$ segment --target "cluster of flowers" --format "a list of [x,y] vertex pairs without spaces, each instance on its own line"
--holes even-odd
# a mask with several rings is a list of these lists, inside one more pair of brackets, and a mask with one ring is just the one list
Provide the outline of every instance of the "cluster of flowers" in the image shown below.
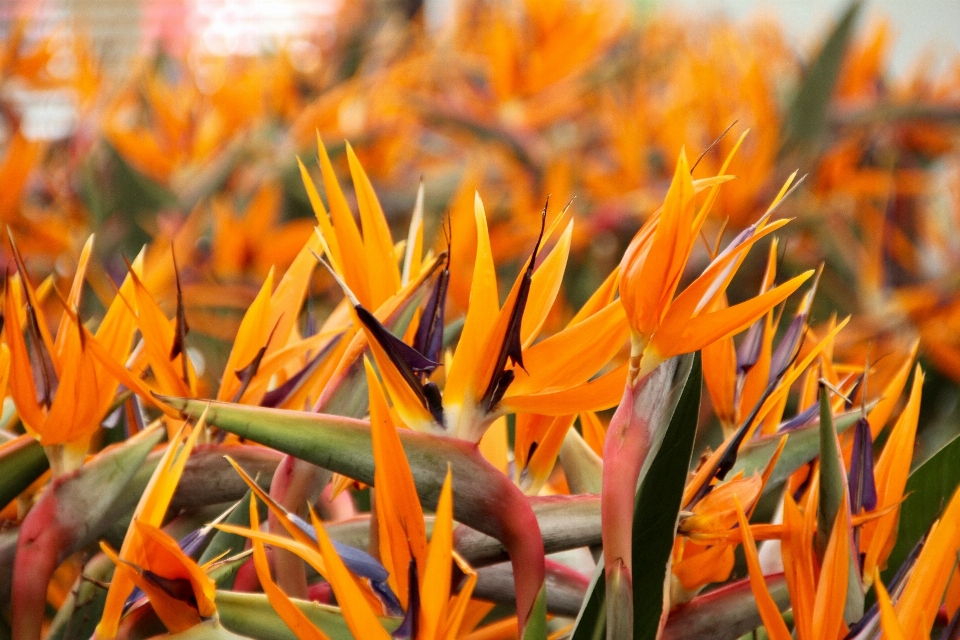
[[[0,216],[9,227],[0,350],[0,520],[0,609],[15,638],[253,637],[348,638],[739,637],[763,625],[773,638],[928,637],[936,625],[952,638],[960,626],[960,579],[954,579],[960,541],[956,439],[918,466],[923,383],[918,352],[949,378],[960,376],[952,217],[960,202],[931,198],[954,178],[956,77],[891,85],[881,78],[885,30],[847,48],[857,5],[838,22],[788,109],[774,97],[800,65],[782,42],[718,25],[704,42],[665,18],[639,24],[608,3],[556,1],[466,9],[444,38],[362,20],[346,2],[336,39],[317,43],[318,68],[286,52],[263,58],[146,64],[121,91],[111,93],[83,47],[73,43],[71,73],[53,74],[57,40],[27,46],[15,35],[0,60],[0,81],[74,88],[81,126],[69,139],[54,144],[30,141],[8,112]],[[145,228],[153,240],[129,262],[118,256]],[[750,136],[722,135],[737,117],[756,129]],[[812,326],[815,308],[853,312]],[[434,185],[446,190],[447,214],[437,220]],[[747,256],[757,242],[770,246],[765,262]],[[707,149],[691,166],[682,144]],[[356,39],[381,43],[357,59]],[[479,193],[497,195],[489,220]],[[395,213],[413,211],[402,238]],[[337,169],[349,172],[354,192],[342,189]],[[320,138],[358,141],[328,150]],[[810,167],[806,183],[784,169]]]

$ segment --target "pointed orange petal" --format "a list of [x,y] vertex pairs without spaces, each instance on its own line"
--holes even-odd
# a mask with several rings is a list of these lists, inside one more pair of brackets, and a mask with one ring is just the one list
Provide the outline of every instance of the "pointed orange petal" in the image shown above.
[[925,543],[895,607],[902,628],[914,637],[929,637],[932,628],[951,575],[956,564],[954,560],[960,550],[960,491],[955,491],[941,517],[930,530]]
[[335,230],[341,256],[350,258],[342,261],[343,277],[362,303],[369,308],[377,308],[371,302],[371,294],[367,275],[364,270],[363,261],[357,260],[356,257],[365,255],[363,240],[352,213],[343,194],[326,150],[318,134],[317,139],[321,172],[330,209],[331,220]]
[[351,146],[347,142],[346,151],[351,174],[356,192],[363,233],[363,238],[371,295],[370,306],[375,308],[400,289],[401,283],[399,267],[394,256],[394,246],[389,227],[373,188],[367,175],[353,151]]
[[296,525],[289,517],[284,508],[280,505],[266,492],[229,456],[224,456],[228,462],[241,477],[254,495],[262,500],[292,538],[298,543],[309,547],[313,546],[313,542],[311,538]]
[[738,498],[734,495],[734,502],[740,527],[743,537],[743,547],[749,571],[750,584],[765,628],[773,640],[788,640],[792,637],[783,619],[777,606],[769,592],[761,569],[757,551],[749,525]]
[[437,637],[447,640],[454,640],[458,637],[465,614],[470,603],[472,594],[477,581],[477,574],[459,554],[454,551],[453,556],[455,562],[466,577],[456,597],[452,599],[448,606],[449,613],[438,631]]
[[367,342],[388,392],[394,408],[404,423],[412,429],[428,432],[438,432],[443,430],[437,424],[431,413],[424,405],[420,398],[390,359],[386,352],[375,339],[368,332],[367,328],[363,326],[364,333],[367,337]]
[[14,284],[13,279],[7,279],[5,295],[5,313],[6,323],[4,329],[5,340],[10,350],[10,391],[19,415],[26,428],[35,433],[43,432],[45,425],[45,416],[38,402],[30,359],[20,324],[17,320],[19,313],[18,305],[12,291]]
[[419,633],[422,640],[433,640],[441,623],[450,595],[452,540],[453,507],[452,502],[452,473],[449,467],[439,498],[433,530],[430,541],[425,572],[422,580],[420,620]]
[[844,614],[849,574],[849,562],[850,536],[849,515],[845,506],[840,506],[824,556],[814,602],[814,607],[812,631],[815,638],[832,639],[838,638],[845,631]]
[[597,455],[602,457],[603,447],[606,434],[606,427],[600,420],[596,413],[592,411],[580,412],[580,423],[584,440]]
[[[257,576],[271,606],[299,640],[327,640],[327,636],[323,632],[313,625],[309,619],[290,599],[273,580],[263,543],[260,539],[254,538],[252,542],[254,565]],[[250,527],[254,530],[259,530],[259,516],[255,500],[250,500]]]
[[504,398],[499,405],[507,412],[532,413],[547,415],[563,415],[579,413],[585,411],[601,411],[616,406],[623,395],[623,386],[628,372],[629,362],[624,364],[582,385],[567,390]]
[[524,488],[524,492],[530,495],[536,495],[547,481],[554,467],[565,437],[577,415],[567,415],[554,418],[545,434],[537,443],[536,451],[526,462],[526,470],[528,474],[529,485]]
[[526,369],[516,368],[514,381],[507,391],[507,397],[519,396],[572,387],[584,383],[612,359],[623,347],[629,337],[629,329],[623,307],[617,300],[584,320],[540,341],[522,352]]
[[505,416],[496,419],[486,431],[478,444],[481,453],[488,462],[505,474],[509,473],[508,442],[507,421]]
[[199,566],[180,549],[177,541],[155,526],[135,520],[134,525],[140,535],[144,553],[147,560],[143,568],[148,569],[160,576],[170,579],[184,579],[189,582],[194,594],[197,610],[202,617],[209,618],[216,614],[214,599],[217,584]]
[[390,573],[390,579],[405,609],[409,592],[408,577],[408,565],[412,556],[417,565],[417,575],[423,575],[427,557],[427,539],[422,510],[412,475],[396,427],[391,420],[386,401],[375,373],[368,360],[364,359],[368,387],[370,391],[370,416],[372,441],[375,469],[376,515],[380,526],[378,530],[382,559],[389,557],[391,565],[386,567]]
[[[94,236],[91,234],[82,249],[70,291],[66,299],[66,304],[68,308],[75,309],[79,306],[81,294],[93,244]],[[64,336],[65,324],[62,318],[54,343],[56,353],[60,353]]]
[[[185,465],[200,432],[204,431],[204,419],[202,418],[190,434],[184,439],[185,423],[168,445],[142,495],[134,514],[133,520],[124,539],[119,556],[123,560],[132,561],[139,555],[141,547],[140,538],[134,523],[138,521],[155,526],[160,526]],[[112,639],[116,636],[124,602],[134,588],[134,582],[127,573],[121,573],[114,576],[108,591],[102,617],[97,629],[98,637]]]
[[870,411],[868,417],[871,427],[872,437],[876,438],[880,431],[884,427],[897,404],[908,379],[919,345],[919,339],[913,344],[903,363],[886,387],[877,403]]
[[[890,434],[876,465],[874,474],[876,482],[877,506],[881,508],[899,503],[902,499],[911,465],[918,423],[924,377],[922,369],[917,365],[912,387],[908,401]],[[872,573],[875,568],[882,568],[895,542],[899,516],[895,511],[863,526],[861,530],[861,548],[866,549],[864,560],[864,570]]]
[[[328,570],[327,577],[333,590],[347,624],[354,637],[375,640],[391,640],[391,637],[381,625],[369,603],[354,578],[343,564],[322,524],[311,510],[311,517],[316,530],[320,552]],[[449,563],[447,569],[449,580]]]
[[587,301],[569,322],[567,326],[572,326],[595,314],[615,300],[619,285],[619,276],[620,268],[618,264],[606,278],[602,284],[593,292]]
[[876,591],[877,602],[879,606],[881,627],[885,638],[889,640],[905,640],[906,637],[901,627],[889,595],[880,578],[879,569],[875,568],[873,575],[874,579],[873,584]]
[[270,307],[270,296],[272,291],[274,270],[271,268],[259,292],[245,313],[241,322],[228,359],[217,395],[217,400],[232,401],[241,385],[241,380],[237,377],[236,373],[251,363],[260,349],[264,347],[271,330],[269,325]]
[[788,534],[781,544],[781,550],[785,573],[799,639],[812,639],[812,625],[816,592],[814,577],[814,562],[812,544],[812,534],[805,531],[804,518],[788,490],[784,496],[784,523],[787,528]]
[[271,313],[268,325],[275,335],[276,343],[271,345],[270,351],[286,346],[296,326],[299,314],[309,287],[311,276],[317,264],[314,254],[319,252],[321,248],[318,237],[311,234],[277,285],[271,297]]
[[570,221],[556,244],[538,266],[533,275],[528,298],[521,325],[521,344],[525,347],[529,346],[538,335],[554,303],[559,292],[569,255],[574,220]]
[[[444,394],[445,405],[465,402],[467,390],[477,378],[477,370],[487,355],[483,351],[492,328],[491,318],[500,310],[497,288],[497,277],[492,255],[484,208],[478,194],[475,197],[474,215],[477,237],[477,248],[469,305],[460,340],[457,345],[453,361],[448,371]],[[449,425],[455,432],[458,425]]]
[[302,161],[298,158],[298,164],[300,172],[308,197],[317,219],[320,232],[329,248],[328,256],[332,265],[337,272],[343,273],[342,258],[336,232],[310,175]]
[[794,278],[774,289],[742,303],[690,319],[685,325],[679,340],[666,344],[661,344],[656,333],[652,338],[650,348],[663,360],[673,356],[698,350],[716,340],[729,335],[734,335],[744,330],[773,307],[780,303],[795,291],[812,275],[814,271],[809,271]]

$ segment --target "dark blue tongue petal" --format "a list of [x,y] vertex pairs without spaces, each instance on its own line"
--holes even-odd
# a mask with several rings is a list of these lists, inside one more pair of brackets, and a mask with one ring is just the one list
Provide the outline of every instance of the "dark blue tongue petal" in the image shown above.
[[448,264],[440,273],[430,297],[425,305],[416,333],[413,346],[415,350],[431,361],[439,362],[442,356],[442,349],[444,322],[444,311],[450,274],[448,256]]
[[[387,583],[389,574],[384,566],[368,553],[333,540],[333,545],[344,564],[354,575],[369,580],[372,588],[381,600],[391,615],[398,615],[403,612],[399,600]],[[313,526],[294,514],[288,512],[288,516],[295,525],[313,540],[317,540],[316,532]]]
[[398,640],[412,640],[417,637],[418,627],[418,621],[420,605],[418,574],[415,561],[411,559],[408,572],[409,596],[408,607],[400,626],[393,632],[392,637]]
[[854,513],[859,513],[863,509],[870,511],[876,509],[877,497],[874,473],[873,448],[869,423],[866,418],[860,417],[855,425],[854,440],[851,458],[851,467],[848,478],[852,509]]
[[778,428],[778,433],[785,433],[803,426],[809,423],[819,413],[819,404],[815,403],[792,418],[780,424]]

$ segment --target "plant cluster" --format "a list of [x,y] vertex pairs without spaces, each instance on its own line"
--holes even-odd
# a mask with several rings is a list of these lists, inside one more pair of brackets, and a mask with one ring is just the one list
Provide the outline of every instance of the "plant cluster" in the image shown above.
[[256,58],[156,57],[115,90],[79,40],[11,35],[0,61],[0,85],[71,90],[78,128],[57,143],[32,140],[15,110],[5,111],[0,216],[8,227],[0,357],[0,638],[84,638],[738,638],[764,630],[770,638],[917,638],[960,635],[960,438],[954,416],[960,360],[955,247],[958,86],[956,68],[894,84],[883,75],[886,29],[854,40],[859,3],[852,4],[806,65],[769,33],[712,24],[704,35],[666,17],[637,18],[602,0],[468,4],[442,34],[346,3],[333,36]]

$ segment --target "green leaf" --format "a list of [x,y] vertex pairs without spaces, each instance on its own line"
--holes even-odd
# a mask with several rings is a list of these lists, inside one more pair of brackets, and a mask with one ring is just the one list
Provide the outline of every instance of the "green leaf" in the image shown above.
[[[538,521],[546,553],[553,553],[586,546],[591,547],[601,544],[600,496],[594,495],[564,496],[529,496],[528,501]],[[457,530],[455,549],[474,567],[488,566],[506,559],[506,550],[498,540],[475,530],[462,527]],[[350,527],[349,523],[331,525],[331,535],[342,542],[349,543],[335,534],[339,526]],[[360,548],[367,548],[366,537],[363,543],[352,545]],[[427,516],[427,527],[432,526],[432,516]]]
[[110,582],[115,566],[105,554],[98,553],[83,567],[83,572],[55,616],[45,640],[86,640],[92,637],[96,627],[101,618],[106,598],[107,590],[88,579]]
[[884,583],[888,583],[916,544],[927,532],[960,484],[960,436],[957,436],[924,462],[911,473],[906,483],[905,492],[906,498],[900,508],[900,515],[896,543],[888,559],[887,568],[883,574]]
[[[834,425],[828,390],[821,384],[819,393],[820,403],[820,466],[818,512],[818,521],[815,543],[818,554],[822,557],[826,550],[839,509],[849,509],[848,497],[846,496],[847,476],[843,466],[838,437]],[[848,558],[848,579],[844,618],[848,625],[862,619],[864,612],[864,592],[860,575],[858,559],[852,553]]]
[[[244,550],[247,540],[244,536],[219,530],[215,534],[197,563],[203,565],[217,558],[226,558],[240,553]],[[252,493],[249,491],[233,509],[224,521],[227,524],[243,527],[249,527],[249,505]],[[217,587],[223,589],[228,589],[232,588],[239,565],[230,567],[217,576]]]
[[834,427],[828,390],[821,384],[819,391],[820,413],[819,437],[820,443],[820,471],[817,532],[815,538],[818,555],[822,556],[826,549],[839,509],[843,508],[846,479],[842,465],[836,431]]
[[[252,593],[241,593],[217,590],[215,600],[221,623],[224,627],[236,633],[261,640],[297,640],[295,635],[276,613],[264,594]],[[354,640],[338,608],[307,601],[291,599],[294,604],[320,629],[332,640]],[[391,632],[399,626],[401,620],[394,618],[381,618],[381,622]]]
[[0,508],[4,507],[17,497],[49,468],[49,464],[42,447],[32,436],[23,435],[13,440],[3,444],[0,450],[0,468],[4,469],[0,477]]
[[632,543],[632,558],[634,639],[639,640],[655,640],[658,635],[661,617],[669,603],[664,603],[664,584],[670,577],[670,558],[676,533],[683,492],[690,466],[700,407],[702,378],[699,353],[691,359],[682,360],[679,367],[687,366],[689,371],[683,389],[660,446],[641,483],[635,502]]
[[814,151],[827,131],[829,108],[842,65],[863,0],[855,0],[849,4],[808,69],[787,112],[781,135],[782,142],[781,153]]
[[[767,485],[768,492],[780,486],[787,478],[804,465],[810,462],[819,455],[820,441],[819,422],[790,431],[782,453]],[[728,475],[732,477],[742,471],[747,476],[762,472],[768,463],[777,447],[782,434],[774,434],[749,440],[741,446],[736,462]],[[834,417],[834,426],[838,434],[842,434],[855,423],[860,414],[859,410]]]
[[217,619],[212,619],[200,623],[182,632],[163,636],[168,640],[239,640],[250,636],[239,635],[224,627]]
[[535,601],[533,609],[529,617],[529,622],[524,628],[522,636],[523,640],[547,640],[547,629],[546,614],[547,610],[546,599],[546,585],[544,584],[539,591]]
[[[57,526],[74,533],[75,537],[64,542],[76,542],[75,547],[80,548],[80,543],[89,539],[88,532],[107,513],[117,499],[127,491],[129,482],[141,467],[153,447],[161,441],[165,434],[163,428],[155,427],[140,433],[121,444],[100,453],[90,462],[75,472],[61,477],[51,485],[49,498],[55,501],[57,509],[54,519]],[[76,548],[61,548],[60,553],[65,557],[74,552]]]
[[158,426],[143,431],[121,444],[101,452],[89,463],[77,470],[63,475],[53,480],[27,515],[19,529],[13,566],[0,569],[0,591],[6,590],[8,584],[7,571],[11,573],[11,605],[15,614],[13,624],[15,635],[30,637],[38,630],[44,614],[47,585],[57,566],[74,552],[83,548],[91,532],[102,526],[103,518],[113,503],[124,491],[128,483],[149,453],[165,434],[165,430]]
[[570,640],[603,640],[606,635],[605,598],[604,560],[601,552],[586,596],[577,617]]

